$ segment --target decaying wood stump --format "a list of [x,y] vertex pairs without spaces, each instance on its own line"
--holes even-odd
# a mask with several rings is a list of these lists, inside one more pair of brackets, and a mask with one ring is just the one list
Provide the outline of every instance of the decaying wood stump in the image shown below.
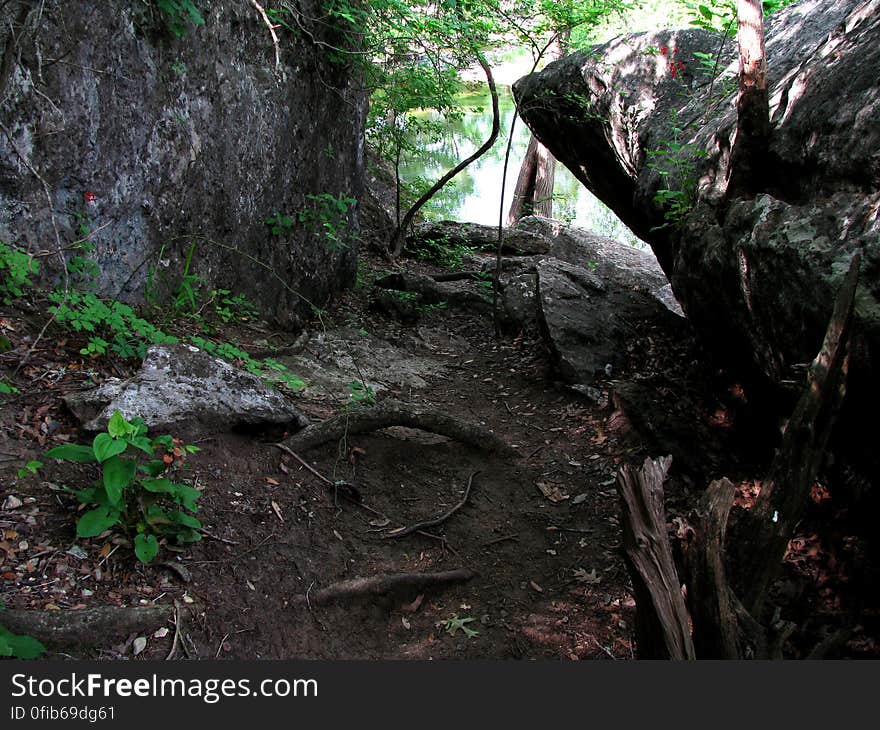
[[671,462],[671,457],[664,457],[656,460],[646,459],[640,471],[626,466],[617,473],[617,489],[622,501],[624,544],[627,565],[633,585],[637,608],[636,635],[639,659],[691,659],[695,658],[688,622],[688,615],[667,535],[665,513],[663,505],[663,484]]
[[711,483],[691,519],[692,532],[684,550],[688,610],[685,606],[667,532],[663,503],[663,486],[672,458],[647,459],[640,471],[626,465],[618,473],[617,486],[623,506],[624,547],[637,607],[636,635],[639,658],[778,658],[792,625],[767,627],[763,609],[766,595],[781,566],[788,544],[804,514],[845,390],[855,295],[861,259],[857,253],[837,297],[821,350],[810,367],[807,386],[788,423],[781,444],[754,507],[744,513],[732,536],[737,544],[726,546],[729,516],[736,488],[726,478]]

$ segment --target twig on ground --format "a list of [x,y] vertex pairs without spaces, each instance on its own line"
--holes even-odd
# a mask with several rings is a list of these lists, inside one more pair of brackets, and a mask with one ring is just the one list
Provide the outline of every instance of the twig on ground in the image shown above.
[[502,536],[482,543],[482,546],[485,547],[491,546],[505,541],[513,540],[515,541],[519,539],[518,533],[514,533],[508,535]]
[[472,472],[468,480],[464,495],[460,501],[449,510],[441,515],[435,518],[414,524],[410,526],[396,529],[388,532],[383,536],[385,539],[398,538],[414,533],[429,527],[437,526],[448,520],[451,516],[465,505],[469,496],[474,478],[479,472]]

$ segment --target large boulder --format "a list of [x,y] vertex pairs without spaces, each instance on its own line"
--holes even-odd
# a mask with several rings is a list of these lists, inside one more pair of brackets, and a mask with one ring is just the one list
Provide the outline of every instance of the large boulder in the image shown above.
[[681,315],[682,310],[672,293],[670,285],[656,258],[650,251],[638,249],[611,238],[555,220],[537,216],[527,216],[516,223],[515,230],[529,232],[543,237],[549,241],[547,255],[574,265],[589,267],[597,276],[625,289],[649,293],[675,313]]
[[818,351],[837,290],[855,252],[862,252],[862,275],[855,311],[864,340],[851,369],[851,405],[870,413],[879,405],[876,366],[880,352],[880,4],[877,0],[801,0],[767,19],[766,36],[773,136],[762,195],[727,198],[728,164],[736,123],[736,45],[728,41],[717,66],[722,74],[713,78],[714,62],[701,63],[697,54],[718,53],[719,38],[699,30],[661,31],[627,36],[560,60],[514,84],[519,111],[536,136],[587,186],[652,247],[688,317],[704,341],[741,373],[782,392],[788,381],[801,382],[797,366],[811,360]]
[[[168,26],[175,3],[129,2],[109,4],[92,0],[50,0],[36,4],[15,0],[2,4],[0,32],[0,117],[5,129],[0,135],[0,239],[35,252],[68,246],[89,231],[99,273],[94,283],[101,294],[130,301],[143,299],[148,284],[159,297],[176,286],[184,270],[212,286],[243,292],[280,323],[292,325],[326,302],[334,290],[355,281],[356,235],[357,206],[345,202],[359,197],[363,180],[366,95],[351,65],[335,61],[325,49],[345,43],[343,28],[317,21],[302,35],[277,27],[280,57],[276,66],[274,44],[256,4],[234,0],[197,1],[205,26],[190,26],[180,38]],[[305,0],[296,6],[304,18],[324,17],[320,0]],[[289,216],[293,225],[274,230],[265,222],[276,215]],[[335,227],[338,241],[321,234],[325,220]],[[45,269],[56,265],[58,256],[45,256]]]
[[537,293],[538,319],[557,369],[563,379],[570,384],[590,385],[598,376],[611,377],[624,363],[627,352],[627,343],[640,336],[641,328],[658,321],[672,327],[682,320],[651,295],[607,283],[587,268],[555,259],[546,259],[537,264]]
[[150,427],[160,429],[193,428],[211,433],[238,427],[266,428],[281,427],[298,430],[308,425],[308,419],[278,390],[265,383],[261,377],[241,370],[192,346],[182,345],[154,345],[149,348],[139,372],[127,380],[111,379],[94,389],[65,396],[65,403],[88,431],[103,430],[117,409],[128,419],[139,417]]

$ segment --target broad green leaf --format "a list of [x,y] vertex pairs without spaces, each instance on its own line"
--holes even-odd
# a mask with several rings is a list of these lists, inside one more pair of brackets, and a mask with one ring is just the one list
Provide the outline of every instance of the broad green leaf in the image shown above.
[[202,538],[201,534],[194,530],[187,530],[176,533],[175,538],[178,543],[191,543],[200,541]]
[[131,433],[132,429],[131,424],[126,421],[119,410],[116,410],[108,422],[107,431],[110,436],[116,438],[125,436]]
[[136,465],[134,461],[121,459],[117,454],[108,459],[103,465],[103,483],[111,504],[115,506],[121,503],[123,491],[132,481],[136,472]]
[[153,493],[165,493],[174,494],[176,490],[174,485],[166,478],[159,478],[161,479],[143,480],[141,483],[146,490]]
[[196,501],[200,498],[201,492],[195,488],[184,485],[175,485],[175,490],[174,497],[177,502],[181,504],[187,509],[194,512],[197,511]]
[[172,524],[169,514],[160,506],[156,504],[150,505],[146,511],[145,518],[148,523],[153,527]]
[[170,514],[170,516],[176,523],[196,530],[202,527],[200,521],[188,514],[181,511],[175,511]]
[[121,454],[127,447],[126,441],[115,439],[107,433],[100,433],[95,438],[93,442],[93,450],[95,458],[102,463],[115,455]]
[[95,486],[75,491],[74,493],[80,504],[102,504],[102,498],[107,496],[105,492],[100,486]]
[[3,628],[3,632],[0,636],[0,655],[5,656],[11,656],[19,659],[26,660],[35,659],[47,650],[45,646],[35,638],[27,635],[16,635]]
[[712,20],[713,16],[713,12],[705,5],[701,5],[697,7],[699,11],[707,20]]
[[81,538],[95,537],[111,527],[117,523],[119,516],[119,512],[105,507],[98,507],[82,515],[77,525],[77,536]]
[[141,435],[136,436],[131,436],[125,437],[125,442],[150,455],[153,455],[152,441],[148,437]]
[[173,439],[171,435],[166,434],[155,437],[151,442],[154,449],[158,445],[170,449],[173,447]]
[[66,444],[50,449],[46,454],[47,458],[61,459],[81,463],[94,463],[96,460],[93,448],[81,445],[71,444]]
[[157,539],[154,535],[150,535],[138,534],[134,540],[134,551],[139,561],[143,563],[148,563],[152,561],[158,553],[159,547]]
[[165,471],[166,465],[163,460],[152,460],[138,467],[140,471],[145,473],[152,477],[157,477]]

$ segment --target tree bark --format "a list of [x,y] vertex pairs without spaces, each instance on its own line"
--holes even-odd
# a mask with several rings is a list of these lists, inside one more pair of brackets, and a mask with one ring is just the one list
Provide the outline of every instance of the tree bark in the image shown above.
[[31,635],[44,642],[65,645],[85,645],[90,646],[107,643],[133,633],[155,630],[173,617],[175,608],[171,605],[125,607],[107,606],[78,610],[7,610],[0,613],[0,623],[13,632]]
[[424,430],[446,436],[487,452],[512,457],[517,453],[504,440],[484,427],[454,418],[434,410],[387,399],[377,405],[369,407],[354,407],[330,419],[307,427],[287,439],[284,443],[291,448],[298,451],[356,434],[394,426],[401,426]]
[[738,41],[740,68],[737,107],[737,125],[729,161],[727,199],[742,195],[752,195],[767,187],[770,168],[768,161],[770,137],[769,93],[764,38],[762,0],[737,0]]
[[554,182],[556,160],[545,146],[532,135],[520,169],[506,223],[512,225],[525,216],[536,214],[552,219]]
[[790,540],[806,509],[810,493],[825,454],[825,450],[844,395],[849,357],[849,343],[861,256],[856,253],[836,301],[821,349],[811,365],[807,386],[786,426],[782,442],[754,506],[743,518],[743,524],[736,529],[737,544],[739,548],[737,589],[747,610],[758,620],[766,594],[782,563]]
[[[531,134],[526,153],[520,168],[507,221],[507,225],[513,225],[522,218],[532,214],[552,218],[553,208],[552,196],[554,191],[556,160],[546,147]],[[565,30],[556,35],[548,47],[546,53],[553,60],[558,60],[564,55],[570,34],[570,30]]]
[[633,586],[636,605],[636,633],[637,655],[639,659],[663,659],[688,660],[696,658],[689,628],[689,616],[681,590],[681,584],[673,560],[667,531],[663,498],[663,483],[671,463],[671,457],[664,457],[656,460],[646,459],[640,471],[626,465],[617,474],[617,489],[621,499],[624,546],[626,562]]

